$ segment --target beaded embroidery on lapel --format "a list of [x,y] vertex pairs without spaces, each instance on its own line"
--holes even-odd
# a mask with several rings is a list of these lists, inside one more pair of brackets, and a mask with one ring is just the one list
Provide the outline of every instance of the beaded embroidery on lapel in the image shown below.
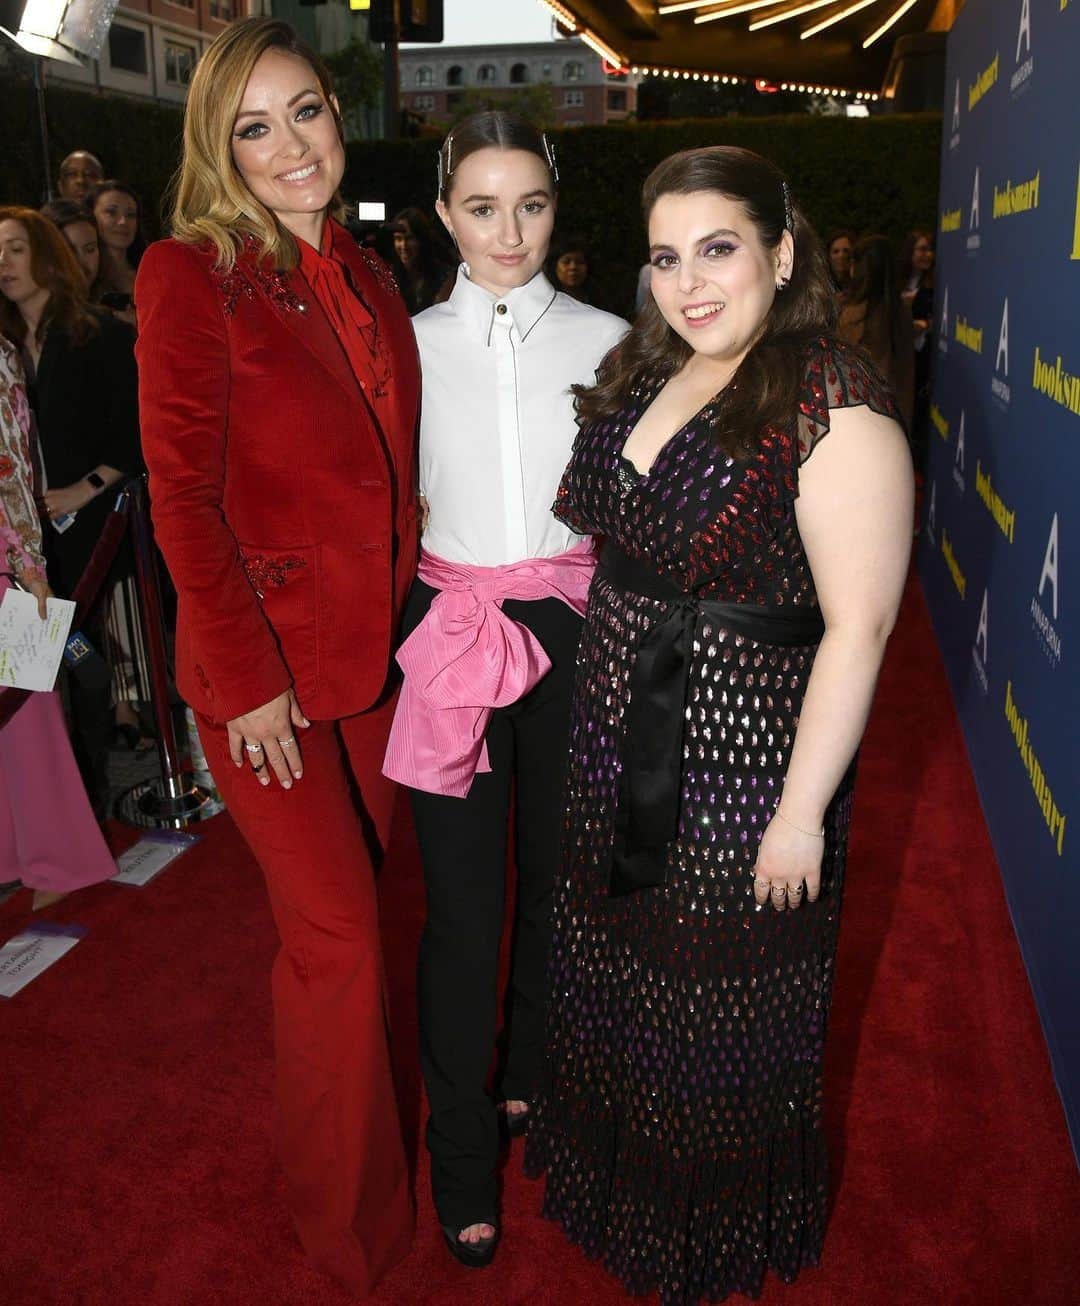
[[360,247],[359,252],[363,260],[376,279],[381,289],[393,295],[399,294],[399,287],[396,279],[390,267],[373,251],[365,247]]
[[[228,318],[233,315],[240,297],[255,299],[255,283],[278,309],[305,313],[308,305],[292,290],[288,272],[282,269],[266,270],[263,262],[252,260],[245,273],[235,264],[229,270],[213,269],[212,276],[223,298],[223,310]],[[255,239],[249,236],[244,238],[244,253],[254,253]]]

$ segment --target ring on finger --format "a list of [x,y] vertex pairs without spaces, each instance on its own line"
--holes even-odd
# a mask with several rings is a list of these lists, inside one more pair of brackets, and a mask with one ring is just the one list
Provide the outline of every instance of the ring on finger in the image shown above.
[[289,737],[283,739],[279,739],[278,742],[281,747],[286,747],[294,745],[296,741],[294,735],[290,735]]
[[755,877],[754,882],[755,889],[764,890],[768,889],[770,883],[768,880],[761,877]]
[[802,895],[804,891],[804,887],[801,883],[793,887],[789,886],[787,890],[789,895],[797,897]]
[[778,897],[785,896],[787,892],[787,887],[781,884],[774,883],[771,887],[771,892],[773,895]]
[[261,743],[246,743],[245,741],[244,747],[247,752],[252,754],[264,751]]

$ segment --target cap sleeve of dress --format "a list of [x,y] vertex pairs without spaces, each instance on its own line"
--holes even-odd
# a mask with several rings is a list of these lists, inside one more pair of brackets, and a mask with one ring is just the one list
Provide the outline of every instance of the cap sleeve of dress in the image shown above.
[[799,406],[800,410],[797,426],[798,462],[805,462],[830,429],[830,410],[865,405],[876,412],[903,422],[888,382],[866,355],[842,342],[821,338],[808,348],[806,373]]

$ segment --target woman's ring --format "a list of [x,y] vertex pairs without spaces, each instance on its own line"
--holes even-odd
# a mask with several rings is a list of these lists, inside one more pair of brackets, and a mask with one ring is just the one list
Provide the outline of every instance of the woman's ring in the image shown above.
[[295,736],[291,735],[288,737],[283,739],[279,739],[278,742],[281,747],[291,746],[295,744]]
[[804,886],[801,883],[793,887],[791,887],[786,891],[793,896],[801,896],[804,890]]
[[244,747],[247,752],[253,754],[263,751],[263,747],[261,743],[245,743]]
[[787,891],[786,886],[775,882],[771,887],[771,891],[772,895],[779,898],[786,895]]
[[769,886],[769,881],[761,877],[755,877],[754,882],[755,887],[759,889],[767,889]]

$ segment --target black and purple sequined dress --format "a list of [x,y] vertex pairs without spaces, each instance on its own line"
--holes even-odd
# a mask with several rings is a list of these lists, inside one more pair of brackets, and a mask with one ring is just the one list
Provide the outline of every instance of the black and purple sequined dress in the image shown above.
[[800,416],[787,431],[769,431],[747,460],[735,461],[715,449],[708,405],[666,444],[643,477],[620,457],[625,440],[662,382],[646,383],[622,414],[582,429],[559,492],[556,514],[678,591],[691,619],[675,840],[667,845],[661,886],[611,894],[631,682],[647,632],[665,621],[681,600],[648,596],[616,582],[602,564],[591,589],[576,672],[563,872],[556,889],[547,1079],[533,1113],[526,1162],[530,1174],[548,1174],[544,1212],[636,1295],[658,1290],[663,1304],[759,1293],[767,1267],[787,1281],[820,1256],[826,1216],[826,1161],[822,1129],[822,1060],[846,853],[852,775],[845,779],[828,810],[821,898],[793,913],[755,907],[751,873],[760,837],[778,803],[817,642],[764,643],[722,616],[730,604],[818,620],[814,585],[795,519],[798,467],[829,428],[829,408],[866,404],[893,417],[897,413],[882,378],[846,347],[821,341],[810,350]]

